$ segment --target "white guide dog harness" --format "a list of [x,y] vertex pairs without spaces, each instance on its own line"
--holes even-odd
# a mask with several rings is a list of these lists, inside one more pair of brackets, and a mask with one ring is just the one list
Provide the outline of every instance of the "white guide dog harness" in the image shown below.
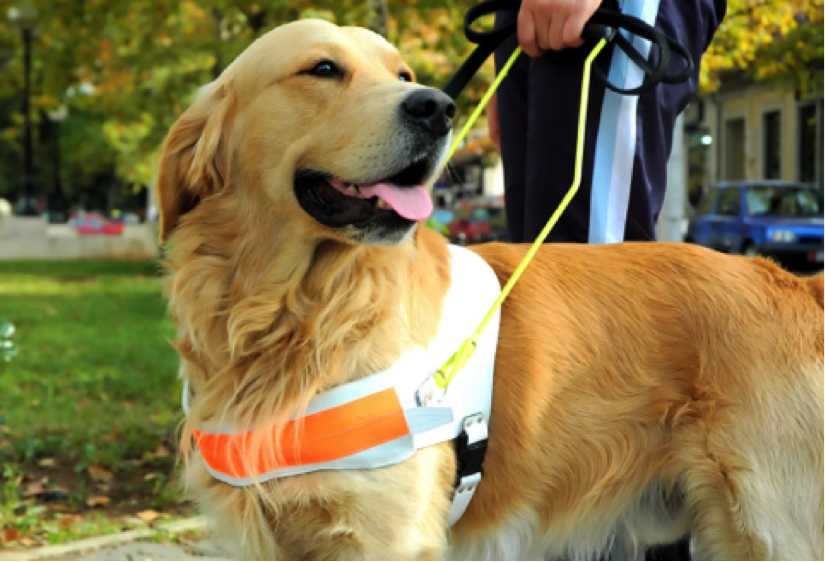
[[[282,431],[283,460],[244,458],[244,443],[251,432],[225,426],[196,430],[194,435],[210,475],[223,482],[240,487],[259,482],[322,470],[373,469],[398,463],[412,457],[418,449],[457,439],[458,475],[448,522],[450,527],[463,515],[481,479],[492,397],[494,364],[500,321],[499,310],[479,339],[476,351],[450,384],[446,392],[437,386],[433,375],[477,328],[489,308],[502,291],[494,270],[481,258],[467,249],[451,245],[451,284],[445,299],[437,336],[426,348],[415,348],[406,353],[390,369],[319,394],[312,399],[297,431]],[[183,407],[188,414],[189,389],[187,380],[184,386]]]

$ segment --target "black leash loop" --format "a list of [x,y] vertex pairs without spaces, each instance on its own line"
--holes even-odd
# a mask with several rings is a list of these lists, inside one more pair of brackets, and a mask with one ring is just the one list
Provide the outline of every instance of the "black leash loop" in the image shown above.
[[[695,68],[693,60],[686,48],[640,19],[599,7],[585,26],[582,35],[583,39],[590,40],[606,39],[627,55],[629,59],[641,69],[645,77],[640,86],[625,89],[612,84],[599,66],[594,65],[594,77],[610,90],[625,95],[639,95],[656,87],[659,83],[676,84],[686,81],[693,73]],[[470,8],[465,16],[464,31],[468,41],[478,45],[442,90],[455,100],[489,56],[511,35],[516,32],[517,21],[513,21],[502,27],[491,31],[477,31],[472,25],[481,17],[501,11],[518,11],[522,0],[487,0]],[[658,47],[658,63],[652,66],[619,30],[624,30],[633,35],[646,39]],[[673,75],[667,73],[673,53],[685,61],[684,69]]]

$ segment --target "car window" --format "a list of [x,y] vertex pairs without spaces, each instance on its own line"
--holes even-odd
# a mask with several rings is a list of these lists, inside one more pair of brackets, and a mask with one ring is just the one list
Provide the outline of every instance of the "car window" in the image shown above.
[[719,194],[718,188],[711,188],[702,200],[699,205],[697,209],[697,215],[705,215],[710,214],[713,210],[714,206]]
[[489,216],[486,209],[482,208],[476,208],[471,212],[471,216],[470,218],[471,222],[478,223],[489,222]]
[[747,187],[745,198],[746,202],[746,209],[749,215],[754,216],[797,217],[818,217],[823,215],[823,196],[822,191],[813,187],[778,185]]
[[727,216],[739,216],[741,208],[741,197],[740,190],[737,186],[736,188],[727,188],[722,191],[719,202],[717,214]]

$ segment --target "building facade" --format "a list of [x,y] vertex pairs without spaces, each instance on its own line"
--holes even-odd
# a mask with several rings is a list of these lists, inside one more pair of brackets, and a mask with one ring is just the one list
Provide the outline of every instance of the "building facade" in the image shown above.
[[823,184],[823,100],[821,95],[816,99],[801,99],[791,83],[757,84],[744,80],[725,83],[720,91],[692,102],[685,112],[685,145],[687,153],[687,190],[690,201],[694,202],[709,185],[722,181],[753,180],[766,179]]

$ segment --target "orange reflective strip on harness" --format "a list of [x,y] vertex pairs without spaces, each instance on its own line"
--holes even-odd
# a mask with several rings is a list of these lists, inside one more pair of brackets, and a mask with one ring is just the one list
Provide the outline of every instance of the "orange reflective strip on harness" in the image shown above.
[[335,461],[364,451],[410,434],[409,426],[395,390],[390,388],[341,405],[301,418],[300,425],[298,420],[289,421],[280,432],[282,458],[278,459],[268,450],[260,451],[257,459],[249,459],[248,445],[255,434],[251,431],[234,434],[209,433],[194,429],[194,435],[204,459],[210,468],[233,478],[247,478],[260,476],[275,469]]

